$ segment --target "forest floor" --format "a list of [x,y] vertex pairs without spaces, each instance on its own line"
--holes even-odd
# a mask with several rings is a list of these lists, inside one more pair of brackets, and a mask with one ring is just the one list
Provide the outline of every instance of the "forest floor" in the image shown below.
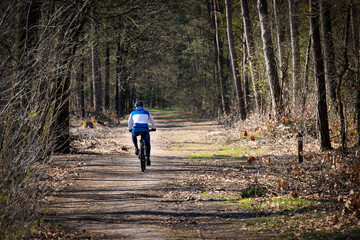
[[[65,173],[61,182],[64,187],[51,198],[49,207],[44,212],[45,223],[41,232],[33,231],[33,238],[95,239],[285,239],[360,239],[359,221],[357,217],[342,217],[339,210],[339,205],[330,194],[326,194],[327,189],[312,190],[319,185],[309,183],[312,177],[320,181],[319,176],[310,173],[313,168],[303,165],[297,165],[297,139],[286,126],[280,126],[282,132],[279,138],[265,138],[266,128],[252,127],[250,123],[246,134],[235,127],[227,128],[215,121],[190,119],[172,111],[154,111],[152,114],[157,124],[157,131],[151,133],[152,151],[152,163],[143,174],[140,170],[140,163],[135,155],[125,119],[118,123],[102,122],[94,124],[94,128],[84,128],[80,119],[72,119],[71,133],[74,138],[74,154],[53,156],[53,167]],[[305,161],[315,161],[316,157],[312,158],[308,157]],[[308,140],[305,149],[314,143]]]

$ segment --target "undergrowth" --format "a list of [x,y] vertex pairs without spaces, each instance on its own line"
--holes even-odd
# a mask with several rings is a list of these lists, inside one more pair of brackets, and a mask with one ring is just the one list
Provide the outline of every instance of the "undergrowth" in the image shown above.
[[[267,216],[257,217],[247,223],[247,228],[253,227],[260,231],[277,232],[291,237],[308,239],[317,236],[334,237],[333,232],[341,237],[346,235],[340,233],[350,228],[356,229],[347,235],[357,234],[360,223],[360,157],[357,152],[359,148],[351,148],[345,155],[341,148],[320,152],[318,142],[312,131],[304,134],[304,141],[303,162],[299,164],[297,149],[297,125],[289,119],[278,121],[265,118],[261,121],[255,117],[244,122],[239,122],[224,129],[217,135],[211,134],[207,140],[221,146],[209,151],[191,152],[188,158],[204,168],[212,168],[211,175],[204,170],[199,172],[184,182],[190,185],[193,191],[200,191],[201,195],[193,195],[193,198],[208,199],[221,199],[224,204],[228,204],[243,211],[254,211],[263,214],[276,214],[276,217]],[[333,146],[338,146],[338,139],[334,138]],[[216,171],[212,170],[214,166],[222,166]],[[356,142],[348,142],[349,146]]]

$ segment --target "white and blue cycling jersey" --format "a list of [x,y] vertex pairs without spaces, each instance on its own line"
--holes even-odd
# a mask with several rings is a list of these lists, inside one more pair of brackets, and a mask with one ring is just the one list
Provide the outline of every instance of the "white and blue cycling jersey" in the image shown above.
[[147,132],[149,128],[148,122],[150,121],[151,125],[152,128],[156,128],[155,123],[153,118],[149,112],[145,110],[140,107],[137,108],[137,109],[132,112],[131,113],[128,120],[128,126],[129,130],[133,129],[134,132]]

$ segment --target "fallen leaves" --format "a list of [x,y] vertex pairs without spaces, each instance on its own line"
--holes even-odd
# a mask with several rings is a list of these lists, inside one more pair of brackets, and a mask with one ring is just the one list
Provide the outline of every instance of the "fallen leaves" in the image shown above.
[[283,179],[279,179],[277,183],[278,189],[284,189],[286,186],[286,181]]
[[88,128],[94,128],[94,126],[92,122],[88,121],[84,121],[82,125],[83,127]]
[[271,158],[269,157],[262,157],[262,161],[265,163],[271,163]]
[[293,198],[298,198],[299,196],[299,194],[295,191],[290,191],[292,192],[288,195]]
[[251,156],[247,159],[248,166],[249,165],[253,165],[254,161],[255,161],[255,157]]
[[302,176],[304,174],[304,170],[302,167],[301,169],[297,166],[295,164],[293,165],[294,173],[293,171],[293,176]]

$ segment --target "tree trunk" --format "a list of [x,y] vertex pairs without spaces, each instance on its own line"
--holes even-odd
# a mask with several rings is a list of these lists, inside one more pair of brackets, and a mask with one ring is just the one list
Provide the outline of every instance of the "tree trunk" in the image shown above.
[[[71,72],[74,56],[76,52],[78,45],[78,40],[85,23],[85,16],[81,16],[83,17],[77,21],[71,22],[74,24],[69,26],[63,25],[62,26],[60,31],[66,36],[68,45],[63,44],[59,46],[61,47],[63,52],[59,60],[66,70],[61,74],[57,77],[56,96],[54,112],[53,118],[54,117],[53,131],[52,132],[56,138],[54,139],[56,140],[54,148],[54,152],[70,153],[70,125],[69,123],[70,119],[69,112],[70,108],[71,76]],[[77,12],[78,16],[81,15]]]
[[344,27],[345,31],[345,37],[344,35],[345,40],[344,57],[344,61],[342,69],[339,75],[339,81],[337,84],[336,92],[337,100],[337,108],[340,120],[340,132],[342,143],[342,148],[343,152],[347,152],[346,127],[346,121],[344,112],[344,108],[342,100],[341,88],[343,79],[349,68],[349,60],[347,52],[347,48],[349,41],[350,16],[350,4],[349,6],[348,13],[346,23]]
[[59,153],[70,153],[70,143],[69,120],[69,106],[70,84],[70,75],[63,77],[65,78],[59,77],[57,78],[55,100],[54,122],[52,126],[52,133],[56,136],[56,140],[54,148],[54,152]]
[[[33,67],[36,61],[36,51],[34,51],[39,38],[38,34],[39,28],[39,23],[41,16],[41,11],[42,1],[38,0],[36,1],[21,1],[16,5],[17,11],[17,17],[16,48],[16,53],[15,57],[17,62],[17,67],[13,82],[12,95],[17,94],[20,90],[22,94],[21,100],[15,106],[26,111],[28,110],[30,100],[32,81],[35,81],[33,74],[35,70]],[[17,82],[17,84],[13,83]]]
[[355,1],[350,1],[351,3],[351,22],[353,41],[354,48],[356,56],[356,67],[355,67],[357,71],[355,79],[358,86],[359,86],[356,91],[356,98],[355,107],[357,115],[357,126],[358,140],[357,145],[360,146],[360,75],[360,35],[359,20],[358,16],[359,12],[358,11],[358,6],[353,2]]
[[331,149],[331,145],[330,141],[329,132],[328,118],[326,96],[326,87],[324,71],[324,66],[321,45],[320,32],[319,9],[319,0],[309,0],[310,16],[310,23],[312,40],[313,48],[313,56],[315,72],[315,76],[317,89],[317,108],[318,122],[320,134],[320,145],[323,150]]
[[323,38],[323,42],[324,50],[323,48],[325,67],[326,84],[328,91],[328,95],[330,99],[330,103],[335,104],[336,102],[336,76],[335,53],[334,49],[332,29],[331,16],[330,4],[329,0],[322,0],[320,5],[322,21],[321,20]]
[[80,98],[81,116],[83,119],[85,116],[85,112],[86,114],[85,107],[85,95],[84,84],[85,80],[84,71],[84,64],[83,60],[82,60],[80,68],[81,68],[80,75],[80,92],[79,90]]
[[280,73],[280,77],[281,81],[280,85],[282,90],[282,93],[287,95],[287,92],[284,91],[284,86],[289,85],[287,84],[288,80],[287,66],[286,47],[286,31],[287,29],[285,24],[287,19],[286,8],[286,1],[282,0],[273,0],[274,15],[275,19],[276,27],[276,33],[278,49],[278,58]]
[[224,83],[223,85],[224,79],[223,68],[224,62],[222,54],[222,45],[219,38],[219,31],[217,13],[217,2],[216,0],[212,0],[213,2],[213,9],[214,21],[215,35],[215,39],[216,59],[217,67],[219,82],[219,87],[221,102],[221,108],[223,112],[225,115],[227,114],[226,109],[224,94]]
[[[243,62],[242,60],[243,68],[244,88],[244,92],[245,98],[244,96],[245,102],[245,104],[247,112],[250,111],[251,103],[250,89],[249,82],[249,71],[247,70],[248,66],[248,60],[247,45],[245,41],[243,41]],[[244,33],[244,39],[246,38]]]
[[251,25],[248,7],[248,3],[247,0],[241,0],[241,3],[243,20],[245,35],[247,37],[245,37],[247,45],[247,50],[250,66],[250,71],[252,79],[254,95],[255,97],[256,108],[259,113],[261,109],[261,100],[260,87],[258,83],[259,79],[258,73],[256,69],[255,51],[255,47],[252,34]]
[[76,75],[76,82],[77,86],[76,90],[77,94],[77,109],[80,109],[81,117],[84,118],[85,116],[85,107],[84,84],[84,67],[83,58],[81,61],[80,68],[77,74]]
[[266,0],[258,0],[257,4],[259,12],[259,16],[261,27],[261,38],[262,36],[264,54],[267,73],[271,91],[273,112],[274,116],[277,117],[282,113],[281,98],[281,91],[276,64],[275,56],[273,50],[273,45],[271,37],[271,30],[269,18],[268,13],[268,9]]
[[110,106],[110,93],[109,95],[110,87],[110,46],[109,42],[106,43],[105,56],[106,56],[105,61],[105,85],[104,92],[105,90],[104,106],[106,110],[108,110]]
[[92,32],[95,40],[94,41],[92,47],[92,68],[93,82],[94,108],[96,112],[101,112],[102,110],[102,93],[101,76],[99,70],[100,66],[100,62],[99,55],[97,47],[98,44],[97,27],[96,19],[95,18],[94,8],[92,5]]
[[123,108],[121,108],[121,101],[122,99],[120,93],[121,92],[120,88],[121,70],[121,46],[120,37],[117,43],[117,52],[116,57],[117,61],[116,66],[116,74],[114,90],[115,111],[119,116],[123,116]]
[[229,50],[230,57],[233,76],[235,83],[237,102],[242,120],[246,120],[246,112],[243,92],[240,79],[240,75],[239,71],[236,57],[236,53],[234,45],[232,27],[231,6],[230,0],[225,0],[226,17],[227,23],[227,34],[228,38]]
[[309,37],[305,62],[304,79],[303,89],[302,94],[302,107],[301,111],[302,113],[305,112],[306,108],[306,101],[308,93],[308,83],[309,73],[308,75],[309,70],[309,66],[311,50],[311,37]]
[[293,81],[292,85],[293,105],[295,115],[297,112],[298,100],[297,98],[299,89],[300,63],[300,53],[299,36],[299,32],[298,28],[299,24],[298,21],[298,17],[296,11],[298,3],[298,0],[288,0],[289,4],[290,26],[291,45],[292,53],[292,81]]

